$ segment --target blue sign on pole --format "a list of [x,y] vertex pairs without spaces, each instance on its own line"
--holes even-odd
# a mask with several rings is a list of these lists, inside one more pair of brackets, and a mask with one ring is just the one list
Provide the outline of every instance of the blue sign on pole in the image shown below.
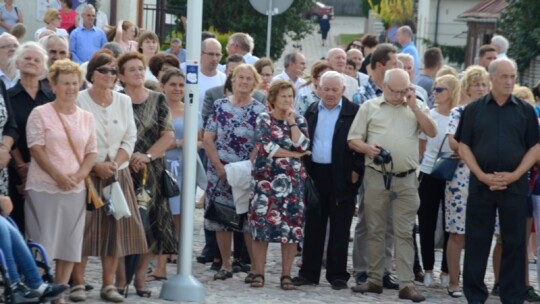
[[397,43],[397,35],[398,27],[396,26],[391,26],[387,31],[387,40],[393,43]]
[[198,68],[199,66],[197,64],[189,63],[187,64],[186,65],[186,84],[198,84]]

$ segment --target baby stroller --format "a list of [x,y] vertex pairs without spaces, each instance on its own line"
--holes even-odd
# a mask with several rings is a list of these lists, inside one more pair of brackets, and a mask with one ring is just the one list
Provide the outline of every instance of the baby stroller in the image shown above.
[[[45,248],[40,244],[30,240],[28,240],[27,245],[30,250],[31,251],[37,266],[41,270],[42,276],[43,281],[47,283],[54,283],[54,279],[52,274],[51,269],[48,263],[48,257],[46,253]],[[14,304],[14,299],[12,298],[11,281],[8,274],[7,265],[4,254],[0,249],[0,275],[3,281],[4,289],[4,303],[9,304]],[[7,219],[13,226],[17,227],[14,221],[10,218]]]

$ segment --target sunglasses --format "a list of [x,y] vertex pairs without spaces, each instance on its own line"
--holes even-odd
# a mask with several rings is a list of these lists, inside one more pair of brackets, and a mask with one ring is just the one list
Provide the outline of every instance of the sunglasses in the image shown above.
[[449,89],[441,87],[436,87],[432,90],[436,93],[442,93],[444,91]]
[[352,48],[361,49],[362,47],[362,45],[360,44],[354,44],[354,42],[351,46]]
[[116,75],[117,73],[117,72],[116,68],[99,67],[101,68],[96,68],[96,72],[97,71],[102,74],[105,74],[110,73],[112,75]]

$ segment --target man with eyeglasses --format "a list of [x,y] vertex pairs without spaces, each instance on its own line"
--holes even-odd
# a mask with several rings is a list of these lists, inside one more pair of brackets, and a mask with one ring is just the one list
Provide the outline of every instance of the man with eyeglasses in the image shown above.
[[78,63],[83,63],[89,61],[94,53],[103,47],[104,44],[108,42],[105,34],[102,29],[94,25],[94,21],[96,17],[96,11],[93,5],[87,4],[82,11],[82,25],[73,31],[71,31],[69,44],[72,57],[72,60]]
[[[383,83],[383,95],[364,103],[357,114],[349,132],[348,139],[349,147],[353,150],[366,155],[364,183],[365,192],[364,201],[364,210],[368,235],[367,241],[368,261],[368,280],[363,284],[352,288],[354,292],[367,293],[382,293],[385,258],[385,236],[388,223],[388,212],[392,212],[392,223],[394,232],[396,261],[399,283],[399,298],[420,302],[425,300],[424,296],[416,290],[414,281],[413,264],[414,247],[411,232],[415,223],[417,211],[420,203],[417,189],[418,183],[415,172],[419,164],[418,142],[420,131],[431,137],[436,136],[437,132],[436,124],[430,116],[426,105],[415,98],[414,88],[411,84],[407,72],[401,69],[391,69],[385,72]],[[383,149],[390,153],[392,159],[384,165],[378,160]]]
[[19,45],[17,39],[12,35],[5,32],[0,35],[0,78],[4,83],[7,89],[8,89],[16,85],[19,79],[19,73],[17,69],[14,69],[9,66],[10,61]]
[[199,111],[202,112],[206,91],[211,88],[224,85],[226,80],[226,75],[217,69],[222,56],[222,47],[220,42],[214,38],[208,38],[202,42],[201,51],[201,57],[199,71]]
[[48,67],[52,66],[53,63],[58,60],[69,58],[69,50],[68,43],[67,39],[61,36],[57,35],[51,35],[44,39],[43,45],[48,55]]

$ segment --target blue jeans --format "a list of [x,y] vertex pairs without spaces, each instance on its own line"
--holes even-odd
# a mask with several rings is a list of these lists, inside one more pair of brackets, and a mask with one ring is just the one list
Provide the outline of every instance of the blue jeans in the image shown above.
[[34,289],[38,288],[43,282],[41,278],[37,267],[31,253],[18,229],[12,225],[4,217],[0,216],[0,248],[4,254],[6,260],[8,272],[12,283],[19,282],[20,278],[19,272],[24,275],[26,284],[29,288]]

